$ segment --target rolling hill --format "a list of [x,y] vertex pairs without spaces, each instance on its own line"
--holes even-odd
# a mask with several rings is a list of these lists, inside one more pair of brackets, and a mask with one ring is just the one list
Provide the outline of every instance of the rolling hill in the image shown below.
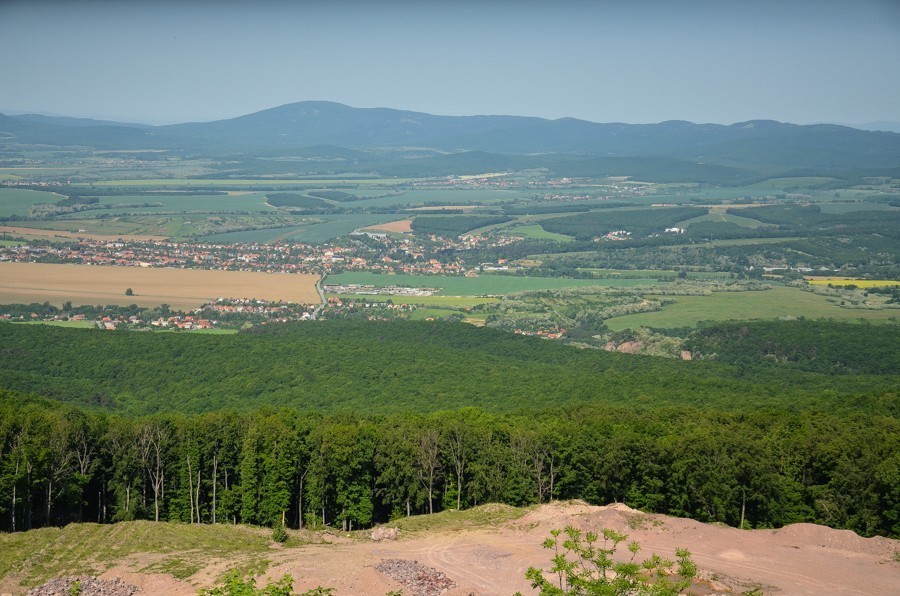
[[356,149],[379,147],[424,147],[452,153],[473,151],[507,155],[570,154],[568,159],[591,157],[662,157],[702,165],[790,168],[896,168],[900,163],[900,134],[862,130],[836,125],[800,125],[761,120],[725,125],[670,121],[653,124],[596,123],[570,118],[553,120],[516,116],[444,116],[384,108],[355,108],[332,102],[308,101],[293,103],[226,120],[150,127],[69,118],[0,115],[0,138],[6,143],[80,145],[103,149],[148,148],[180,150],[216,155],[261,152],[317,146],[335,146]]

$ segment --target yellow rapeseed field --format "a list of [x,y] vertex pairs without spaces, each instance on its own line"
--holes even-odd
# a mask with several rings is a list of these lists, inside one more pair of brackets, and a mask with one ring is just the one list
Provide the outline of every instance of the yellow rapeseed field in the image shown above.
[[837,285],[855,285],[860,288],[885,287],[900,286],[900,281],[894,280],[879,280],[861,279],[841,277],[811,277],[805,277],[810,285],[826,285],[830,284]]

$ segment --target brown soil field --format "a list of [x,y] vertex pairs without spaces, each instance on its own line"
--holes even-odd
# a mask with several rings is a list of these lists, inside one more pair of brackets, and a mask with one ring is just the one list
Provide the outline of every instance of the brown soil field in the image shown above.
[[[318,534],[317,544],[286,548],[273,543],[267,556],[270,564],[264,578],[270,582],[290,573],[297,593],[319,586],[333,588],[336,595],[382,594],[397,590],[415,594],[375,568],[386,558],[412,561],[445,573],[457,586],[443,593],[448,596],[485,595],[535,594],[524,575],[529,566],[550,568],[552,552],[540,546],[551,530],[571,525],[589,532],[609,528],[626,534],[641,546],[638,561],[655,554],[674,560],[676,547],[688,548],[699,568],[698,581],[689,594],[739,594],[755,589],[764,594],[795,595],[848,594],[895,595],[900,584],[899,541],[883,538],[861,538],[853,532],[800,523],[776,530],[743,530],[660,515],[644,514],[621,504],[598,507],[575,501],[542,505],[511,521],[479,525],[464,521],[466,513],[448,511],[437,515],[430,529],[422,525],[408,532],[402,529],[398,540],[373,542],[368,530],[345,535],[334,530]],[[211,586],[226,569],[241,564],[242,560],[208,560],[202,569],[184,581],[165,574],[145,574],[137,571],[160,556],[147,554],[114,563],[100,576],[107,579],[120,578],[153,594],[189,595]],[[0,578],[0,592],[17,591],[17,577]],[[615,558],[625,560],[628,554],[623,542]],[[483,510],[504,511],[508,506],[488,505]]]
[[[191,309],[199,307],[203,302],[220,297],[280,300],[302,303],[319,303],[320,299],[315,287],[318,276],[310,274],[281,274],[183,269],[20,263],[0,263],[0,303],[27,303],[48,301],[57,305],[69,300],[76,304],[137,304],[141,306],[153,306],[165,303],[177,309]],[[134,296],[125,296],[126,288],[132,288]]]
[[132,241],[147,241],[164,240],[167,238],[162,236],[142,235],[116,234],[104,235],[85,233],[72,232],[59,230],[4,226],[0,226],[0,233],[8,233],[17,236],[72,239],[79,239],[100,240],[98,241],[120,239]]
[[364,230],[379,231],[401,233],[411,233],[412,231],[411,227],[412,219],[407,219],[379,224],[378,224],[362,228]]

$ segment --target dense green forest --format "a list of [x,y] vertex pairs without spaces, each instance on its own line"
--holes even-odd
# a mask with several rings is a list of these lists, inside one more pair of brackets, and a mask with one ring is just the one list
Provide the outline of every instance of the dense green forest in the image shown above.
[[617,501],[646,510],[747,527],[775,527],[794,522],[814,522],[852,529],[864,535],[900,536],[900,426],[895,418],[881,416],[727,412],[686,407],[640,408],[603,405],[543,410],[521,415],[493,414],[470,408],[425,415],[302,414],[290,409],[264,409],[242,413],[228,410],[187,417],[175,414],[130,418],[87,411],[3,391],[0,397],[0,528],[14,531],[73,521],[107,522],[140,518],[202,523],[279,524],[283,515],[289,525],[325,523],[355,529],[404,515],[497,501],[518,505],[575,497],[599,504]]
[[411,227],[415,233],[424,235],[433,234],[450,238],[455,238],[469,231],[486,226],[509,222],[512,218],[500,216],[431,216],[427,217],[418,217],[413,220]]
[[19,530],[80,520],[105,522],[141,518],[217,523],[300,523],[363,527],[398,516],[497,501],[517,505],[577,497],[593,503],[622,502],[641,509],[748,527],[775,527],[794,522],[817,522],[872,535],[900,536],[900,427],[897,394],[898,337],[891,326],[859,326],[803,321],[719,325],[692,333],[687,340],[708,361],[684,362],[583,350],[488,329],[443,323],[335,321],[255,327],[252,332],[228,336],[95,331],[0,323],[0,499],[0,530]]
[[[794,410],[806,407],[828,412],[897,413],[897,374],[826,374],[780,366],[762,359],[757,367],[715,362],[684,362],[579,349],[492,329],[440,322],[324,321],[260,326],[236,335],[208,335],[111,332],[32,325],[0,324],[0,387],[47,396],[61,401],[136,415],[160,412],[201,413],[228,407],[247,410],[263,406],[283,406],[301,410],[380,413],[440,411],[472,405],[495,412],[539,409],[570,404],[692,405],[701,408]],[[884,341],[896,355],[898,339],[892,327],[869,327],[868,335],[888,334]],[[853,343],[836,344],[835,350],[853,350]]]

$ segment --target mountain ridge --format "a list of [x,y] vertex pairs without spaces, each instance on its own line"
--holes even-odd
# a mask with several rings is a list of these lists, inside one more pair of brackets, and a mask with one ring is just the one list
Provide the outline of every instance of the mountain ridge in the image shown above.
[[317,146],[333,146],[356,150],[379,147],[420,147],[446,152],[481,151],[499,154],[526,155],[562,153],[601,157],[668,157],[701,163],[799,168],[887,168],[900,166],[900,133],[868,131],[832,124],[803,125],[762,119],[734,123],[729,125],[671,120],[653,124],[599,123],[567,117],[552,120],[537,117],[500,115],[447,116],[389,108],[357,108],[329,101],[303,101],[270,108],[230,119],[156,126],[120,124],[108,121],[34,115],[0,116],[0,132],[7,142],[59,145],[80,145],[103,149],[155,148],[220,155]]

